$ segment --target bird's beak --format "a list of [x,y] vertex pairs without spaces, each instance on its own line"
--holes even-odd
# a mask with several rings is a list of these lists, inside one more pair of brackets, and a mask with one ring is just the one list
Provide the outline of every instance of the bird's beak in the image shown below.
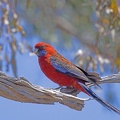
[[37,56],[38,50],[36,47],[33,52],[33,54],[34,52]]

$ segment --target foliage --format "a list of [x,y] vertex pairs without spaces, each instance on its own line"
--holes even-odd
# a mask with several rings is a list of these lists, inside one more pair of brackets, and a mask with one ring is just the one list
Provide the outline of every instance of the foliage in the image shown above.
[[[2,68],[2,60],[6,60],[7,71],[10,63],[13,69],[14,75],[17,76],[17,72],[15,56],[17,51],[24,53],[24,49],[28,49],[31,53],[32,50],[30,45],[28,45],[29,41],[28,41],[31,37],[38,36],[42,39],[49,42],[62,43],[66,43],[66,46],[72,42],[74,36],[84,47],[85,45],[87,49],[79,49],[76,55],[76,59],[78,64],[86,70],[90,69],[94,71],[99,67],[102,74],[106,68],[106,66],[110,66],[111,71],[114,71],[115,65],[117,65],[118,71],[120,70],[119,65],[120,67],[119,46],[120,48],[119,42],[120,43],[119,37],[120,23],[119,9],[119,5],[117,0],[95,0],[97,1],[92,0],[88,1],[88,0],[36,0],[20,0],[22,1],[16,0],[2,0],[0,3],[0,18],[1,20],[0,25],[1,45],[0,49],[2,55],[4,52],[4,57],[1,57],[0,62],[1,70]],[[10,49],[11,53],[9,57],[7,53]],[[21,38],[16,37],[17,34]],[[29,39],[25,41],[26,37]],[[84,65],[83,63],[84,60]]]

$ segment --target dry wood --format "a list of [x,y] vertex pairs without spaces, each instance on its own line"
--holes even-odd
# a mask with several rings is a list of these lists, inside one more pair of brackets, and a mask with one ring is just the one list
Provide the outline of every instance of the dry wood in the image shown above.
[[[47,89],[40,86],[37,86],[32,84],[27,80],[23,77],[19,78],[16,78],[8,76],[1,72],[0,73],[0,96],[4,97],[5,98],[21,102],[31,103],[44,104],[55,104],[53,103],[58,102],[67,106],[73,109],[78,110],[82,110],[82,109],[84,106],[84,101],[86,101],[90,99],[88,98],[84,98],[86,99],[76,97],[76,96],[71,95],[66,93],[74,93],[72,94],[76,95],[80,92],[73,90],[75,89],[66,88],[62,88],[58,90],[52,89]],[[116,74],[109,76],[101,78],[103,79],[97,84],[106,83],[119,83],[120,81],[120,74]],[[89,84],[89,86],[92,86],[92,84]],[[65,93],[63,93],[64,91]]]

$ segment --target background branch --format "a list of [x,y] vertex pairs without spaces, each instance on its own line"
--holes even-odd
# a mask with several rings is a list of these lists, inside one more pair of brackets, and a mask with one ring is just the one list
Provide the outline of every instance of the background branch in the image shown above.
[[[58,102],[67,106],[73,109],[78,110],[82,110],[82,109],[84,106],[84,101],[90,100],[89,99],[89,98],[82,99],[72,95],[66,93],[70,93],[71,89],[67,88],[61,88],[61,90],[47,89],[40,86],[37,86],[30,83],[29,81],[22,77],[20,78],[16,78],[8,76],[1,72],[0,73],[0,96],[1,96],[5,98],[21,102],[31,103],[44,104],[55,104],[53,103]],[[103,77],[101,81],[98,82],[98,84],[105,83],[120,83],[120,74],[114,74],[114,75]],[[89,86],[92,86],[92,84],[89,84]],[[65,93],[63,93],[64,91]],[[78,92],[77,93],[78,95]]]
[[[109,83],[120,83],[120,73],[116,74],[113,74],[108,76],[102,77],[103,78],[99,81],[97,81],[98,84]],[[90,87],[94,85],[90,83],[87,85],[90,86]]]

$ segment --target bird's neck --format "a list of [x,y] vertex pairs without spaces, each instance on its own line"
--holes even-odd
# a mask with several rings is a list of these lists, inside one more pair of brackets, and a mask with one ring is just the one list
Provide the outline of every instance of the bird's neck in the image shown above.
[[50,54],[45,54],[47,55],[38,57],[38,61],[41,67],[42,66],[44,65],[42,64],[47,64],[48,63],[51,56]]

